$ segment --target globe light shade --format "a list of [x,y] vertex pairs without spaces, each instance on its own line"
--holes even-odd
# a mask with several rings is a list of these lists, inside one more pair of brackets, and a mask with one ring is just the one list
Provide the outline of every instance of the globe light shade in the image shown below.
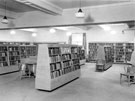
[[16,31],[15,30],[11,30],[10,33],[12,35],[16,34]]
[[33,34],[32,32],[32,37],[36,37],[37,35],[38,34],[34,32]]
[[50,33],[55,33],[57,31],[53,28],[51,28],[50,31]]

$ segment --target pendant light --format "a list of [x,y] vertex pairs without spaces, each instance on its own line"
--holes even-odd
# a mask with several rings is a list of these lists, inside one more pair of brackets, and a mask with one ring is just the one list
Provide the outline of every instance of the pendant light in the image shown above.
[[5,14],[1,22],[4,24],[8,24],[9,21],[8,20],[6,14],[7,5],[6,4],[6,0],[4,0],[5,8]]
[[84,18],[85,14],[83,12],[81,8],[81,0],[80,1],[80,7],[77,13],[75,13],[75,16],[78,18]]

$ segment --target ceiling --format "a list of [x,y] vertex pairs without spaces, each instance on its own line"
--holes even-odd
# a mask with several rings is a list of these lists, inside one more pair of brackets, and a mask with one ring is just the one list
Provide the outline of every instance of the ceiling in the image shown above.
[[[51,5],[49,6],[53,8],[54,11],[55,7],[56,6],[63,9],[77,8],[80,7],[80,3],[81,5],[81,7],[96,6],[102,5],[115,4],[128,2],[132,2],[135,1],[135,0],[19,0],[22,1],[31,1],[35,3],[35,1],[40,1],[45,2],[45,6],[43,2],[42,6],[40,3],[42,9],[43,6],[46,10],[47,8],[46,6],[47,2],[48,2],[52,4],[54,5],[52,7]],[[7,9],[7,10],[15,12],[26,12],[38,10],[40,10],[35,7],[33,7],[24,3],[21,3],[16,0],[6,0]],[[81,27],[81,26],[76,27],[78,31],[78,29],[88,30],[92,28],[91,24],[89,27],[89,25],[86,25],[84,26]],[[5,2],[4,2],[5,0],[0,0],[0,8],[5,9]],[[75,27],[70,27],[70,31],[72,29],[75,29]]]
[[81,3],[81,7],[96,6],[101,5],[112,4],[126,2],[131,2],[131,0],[46,0],[64,9],[74,8],[78,8],[80,5]]
[[[17,2],[14,0],[6,0],[6,2],[7,10],[15,12],[25,12],[35,10],[37,10],[33,8],[24,4]],[[0,0],[0,8],[5,9],[5,4],[4,0]]]
[[[80,5],[81,3],[81,7],[93,6],[102,5],[110,4],[119,3],[126,2],[130,2],[133,0],[40,0],[43,1],[47,1],[63,9],[76,8],[78,8]],[[14,0],[6,0],[7,9],[10,11],[19,12],[26,12],[30,11],[37,10],[36,8],[30,6],[23,3],[20,3]],[[0,0],[0,8],[5,9],[5,5],[4,0]]]

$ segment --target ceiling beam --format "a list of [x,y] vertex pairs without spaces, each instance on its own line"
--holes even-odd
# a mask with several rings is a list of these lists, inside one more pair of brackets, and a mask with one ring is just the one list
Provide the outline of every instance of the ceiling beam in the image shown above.
[[63,9],[51,3],[46,0],[14,0],[16,1],[27,5],[37,9],[48,14],[55,15],[62,15]]
[[128,20],[124,21],[119,21],[105,22],[97,22],[87,23],[73,24],[67,24],[59,25],[55,25],[41,26],[37,26],[25,27],[21,27],[7,28],[0,28],[0,30],[4,30],[17,29],[21,29],[34,28],[44,28],[57,27],[63,27],[76,26],[85,26],[90,25],[88,26],[93,25],[91,26],[95,25],[108,24],[115,24],[126,23],[124,24],[135,22],[135,20]]

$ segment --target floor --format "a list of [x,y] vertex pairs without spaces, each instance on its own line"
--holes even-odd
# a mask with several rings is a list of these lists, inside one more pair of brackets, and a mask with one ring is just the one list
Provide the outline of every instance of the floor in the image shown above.
[[95,72],[95,64],[93,63],[87,63],[86,65],[82,66],[81,73],[81,77],[78,79],[56,90],[52,92],[48,92],[36,90],[34,87],[34,79],[32,78],[28,78],[21,80],[20,79],[18,75],[19,75],[19,73],[15,73],[6,75],[0,76],[0,101],[135,101],[135,84],[132,84],[129,88],[126,82],[123,82],[121,86],[119,82],[120,73],[123,72],[124,72],[123,65],[118,64],[114,64],[111,68],[104,72]]

